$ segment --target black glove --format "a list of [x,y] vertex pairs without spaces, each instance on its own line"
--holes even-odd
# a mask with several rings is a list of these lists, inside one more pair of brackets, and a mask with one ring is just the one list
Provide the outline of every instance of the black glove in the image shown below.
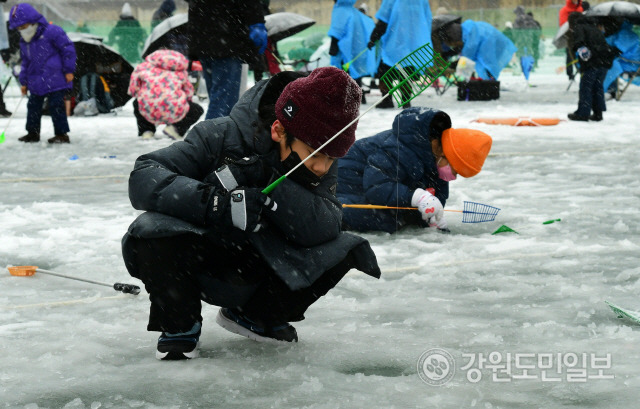
[[334,37],[331,37],[331,41],[329,50],[329,54],[330,56],[334,56],[338,55],[339,51],[338,41],[339,40]]
[[384,22],[380,20],[376,23],[376,25],[370,36],[369,43],[368,41],[367,48],[372,49],[378,41],[379,41],[386,31],[388,26],[387,23]]
[[266,186],[272,177],[273,171],[268,158],[259,156],[251,156],[253,157],[244,158],[223,166],[216,170],[216,175],[223,188],[230,191],[239,186]]
[[266,208],[275,211],[277,207],[276,203],[266,195],[262,193],[262,188],[258,188],[240,187],[232,190],[231,192],[210,186],[208,190],[214,190],[207,213],[205,224],[226,232],[231,225],[245,231],[254,232],[259,231],[264,225],[261,221],[262,211]]
[[230,200],[230,209],[231,219],[233,226],[244,231],[253,232],[257,232],[265,225],[261,223],[262,211],[266,208],[272,211],[276,210],[277,206],[276,202],[266,195],[261,192],[262,188],[249,188],[241,187],[232,191],[229,196]]

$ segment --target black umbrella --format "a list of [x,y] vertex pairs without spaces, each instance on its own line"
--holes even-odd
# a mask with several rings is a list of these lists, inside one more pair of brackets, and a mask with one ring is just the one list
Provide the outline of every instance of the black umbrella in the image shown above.
[[67,34],[74,44],[77,56],[74,86],[74,91],[79,95],[80,78],[87,73],[94,72],[103,77],[107,83],[110,89],[110,93],[116,108],[122,106],[131,98],[127,93],[130,77],[133,70],[132,65],[128,62],[114,49],[104,44],[101,37],[85,33],[71,32]]
[[[142,53],[143,58],[161,48],[166,48],[178,51],[187,54],[188,40],[187,34],[188,26],[188,14],[177,14],[163,21],[154,28],[145,42]],[[275,42],[300,32],[314,24],[315,21],[307,17],[294,13],[283,12],[272,14],[265,16],[265,25],[269,37]]]
[[145,42],[142,52],[142,58],[144,58],[158,49],[165,48],[180,52],[186,56],[188,48],[188,24],[188,14],[181,13],[165,19],[154,28]]
[[640,24],[640,5],[624,1],[611,1],[596,5],[584,12],[584,16],[595,17],[617,17],[627,19],[633,24]]
[[315,21],[305,16],[299,14],[288,12],[278,12],[265,16],[265,25],[268,35],[273,42],[276,42],[288,37],[296,34],[315,24]]
[[565,22],[558,30],[553,40],[553,44],[557,49],[566,48],[568,45],[568,41],[569,23]]
[[432,22],[432,33],[441,29],[444,29],[448,25],[452,23],[461,23],[462,17],[454,15],[447,14],[438,15],[433,17]]

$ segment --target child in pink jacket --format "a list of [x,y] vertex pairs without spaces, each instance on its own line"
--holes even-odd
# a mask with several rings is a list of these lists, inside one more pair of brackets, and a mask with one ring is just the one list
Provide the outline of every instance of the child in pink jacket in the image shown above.
[[181,139],[192,125],[200,118],[204,111],[202,107],[191,100],[194,94],[194,89],[188,78],[188,61],[180,52],[162,49],[154,52],[146,57],[144,62],[137,66],[131,76],[128,93],[135,98],[133,105],[138,128],[138,135],[144,140],[154,137],[157,125],[163,124],[167,125],[162,132],[170,138],[176,140]]

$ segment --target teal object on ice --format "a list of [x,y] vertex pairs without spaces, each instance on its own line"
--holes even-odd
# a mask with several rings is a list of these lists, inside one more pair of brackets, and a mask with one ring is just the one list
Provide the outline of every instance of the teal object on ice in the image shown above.
[[556,222],[560,222],[561,220],[559,217],[558,219],[554,219],[543,222],[542,224],[547,225],[547,224],[551,224]]
[[640,324],[640,313],[638,312],[625,309],[607,301],[604,302],[618,315],[618,318],[625,318],[629,319],[638,324]]
[[501,233],[505,233],[510,232],[514,233],[519,234],[518,232],[512,229],[505,225],[502,225],[495,231],[491,234],[493,235]]

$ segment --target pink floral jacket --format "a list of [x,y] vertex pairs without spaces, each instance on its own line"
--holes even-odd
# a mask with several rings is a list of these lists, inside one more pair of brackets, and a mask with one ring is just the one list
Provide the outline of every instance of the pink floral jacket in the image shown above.
[[150,122],[156,125],[163,124],[173,124],[184,118],[189,110],[189,102],[194,94],[194,89],[188,78],[188,61],[181,53],[170,50],[157,50],[146,57],[144,61],[137,66],[131,76],[128,90],[128,94],[136,98],[141,115]]

